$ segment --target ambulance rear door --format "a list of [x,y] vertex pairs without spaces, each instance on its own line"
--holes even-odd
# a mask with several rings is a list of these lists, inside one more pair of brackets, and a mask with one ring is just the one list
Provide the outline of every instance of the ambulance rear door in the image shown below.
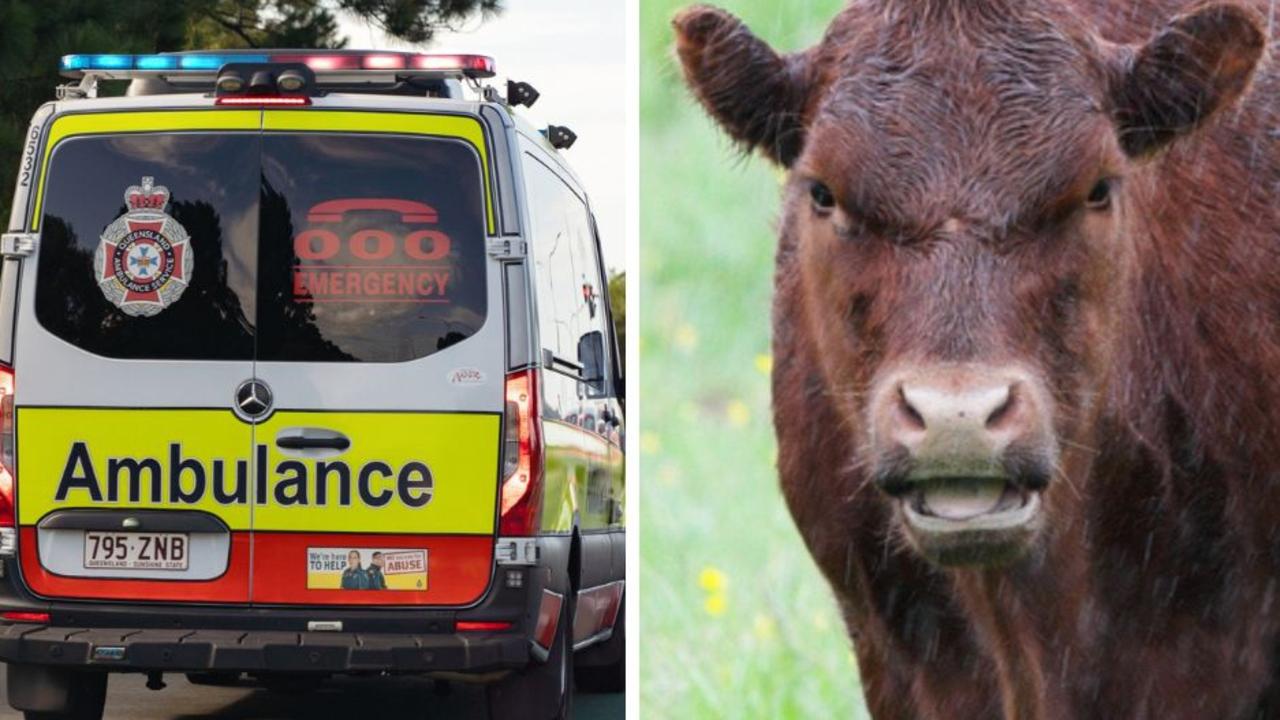
[[252,505],[252,423],[236,413],[253,373],[261,112],[240,110],[157,111],[137,109],[59,115],[46,129],[30,223],[39,233],[38,251],[22,263],[15,341],[17,501],[22,579],[33,592],[47,598],[149,602],[248,603],[250,593]]
[[500,460],[505,354],[500,265],[487,255],[486,243],[495,225],[485,131],[477,117],[459,115],[311,109],[265,111],[263,127],[256,380],[271,398],[271,410],[257,419],[255,456],[265,470],[258,489],[264,501],[255,508],[253,603],[273,605],[466,606],[482,599],[491,582]]

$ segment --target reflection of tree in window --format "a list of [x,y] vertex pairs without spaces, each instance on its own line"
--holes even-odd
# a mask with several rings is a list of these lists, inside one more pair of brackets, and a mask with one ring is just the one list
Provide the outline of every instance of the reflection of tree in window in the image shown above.
[[[190,285],[178,301],[153,317],[128,317],[106,299],[98,287],[92,259],[100,237],[81,238],[67,220],[51,213],[44,216],[36,307],[40,322],[55,334],[87,350],[114,357],[227,359],[252,357],[253,325],[244,315],[239,298],[229,287],[223,249],[223,235],[219,213],[208,202],[172,200],[167,212],[189,232],[195,265]],[[101,221],[102,230],[114,220],[114,216]],[[116,218],[128,209],[121,205]]]
[[459,343],[469,337],[470,323],[461,323],[446,319],[441,322],[448,328],[446,333],[438,339],[436,346],[436,350],[442,350]]
[[[51,158],[42,219],[35,310],[38,321],[53,334],[90,352],[119,358],[190,359],[252,359],[255,333],[245,309],[252,306],[252,296],[241,297],[237,292],[252,293],[252,267],[228,262],[240,256],[236,250],[252,242],[253,223],[244,227],[239,218],[256,219],[256,193],[251,185],[259,146],[254,136],[227,134],[179,134],[72,138],[59,144]],[[153,176],[172,193],[165,212],[184,227],[190,237],[193,267],[190,284],[174,304],[150,317],[132,317],[119,310],[101,292],[92,262],[103,230],[128,210],[121,202],[122,192],[145,176]]]
[[269,339],[272,349],[266,355],[273,359],[304,358],[317,361],[351,361],[357,359],[326,338],[317,325],[313,304],[294,299],[292,278],[293,268],[300,263],[294,251],[294,229],[290,206],[285,196],[273,188],[264,176],[261,190],[259,240],[260,273],[283,274],[283,280],[265,278],[259,282],[258,324],[264,337]]

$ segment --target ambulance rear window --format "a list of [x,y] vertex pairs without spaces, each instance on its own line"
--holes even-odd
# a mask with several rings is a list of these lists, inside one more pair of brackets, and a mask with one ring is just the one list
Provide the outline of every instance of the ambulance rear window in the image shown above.
[[355,134],[151,133],[73,138],[59,144],[51,158],[43,205],[35,310],[39,322],[53,334],[89,352],[115,358],[354,362],[402,362],[424,357],[467,339],[481,327],[486,315],[485,213],[479,156],[471,146],[452,139]]
[[314,134],[267,134],[263,139],[261,236],[259,257],[261,298],[258,307],[259,359],[269,361],[344,361],[397,362],[423,357],[469,338],[482,326],[486,314],[486,259],[483,199],[478,157],[472,147],[455,140],[389,136]]
[[35,309],[39,322],[52,333],[79,348],[107,357],[133,359],[252,360],[254,340],[253,326],[259,191],[259,136],[255,133],[147,134],[71,138],[58,144],[51,158],[44,196]]

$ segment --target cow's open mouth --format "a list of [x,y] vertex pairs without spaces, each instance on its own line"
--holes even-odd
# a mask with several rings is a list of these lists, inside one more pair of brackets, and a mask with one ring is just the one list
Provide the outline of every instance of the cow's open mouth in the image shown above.
[[1040,493],[1002,477],[982,478],[939,478],[922,481],[915,489],[899,497],[910,538],[927,557],[945,565],[991,564],[1009,561],[1023,552],[1038,529],[1041,506]]
[[971,524],[995,522],[999,524],[1016,519],[1020,511],[1029,506],[1036,495],[1001,478],[959,478],[926,481],[919,489],[904,500],[913,514],[925,520],[937,520],[947,524]]

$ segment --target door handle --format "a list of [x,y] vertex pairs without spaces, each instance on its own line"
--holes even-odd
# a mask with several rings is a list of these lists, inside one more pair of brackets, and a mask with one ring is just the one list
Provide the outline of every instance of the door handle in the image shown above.
[[277,439],[276,445],[283,449],[332,449],[344,451],[349,449],[351,443],[346,437],[326,438],[286,437]]
[[277,433],[275,441],[278,448],[282,450],[299,452],[303,454],[314,454],[318,452],[322,454],[333,452],[340,453],[348,450],[351,446],[351,440],[340,432],[319,428],[286,428]]

